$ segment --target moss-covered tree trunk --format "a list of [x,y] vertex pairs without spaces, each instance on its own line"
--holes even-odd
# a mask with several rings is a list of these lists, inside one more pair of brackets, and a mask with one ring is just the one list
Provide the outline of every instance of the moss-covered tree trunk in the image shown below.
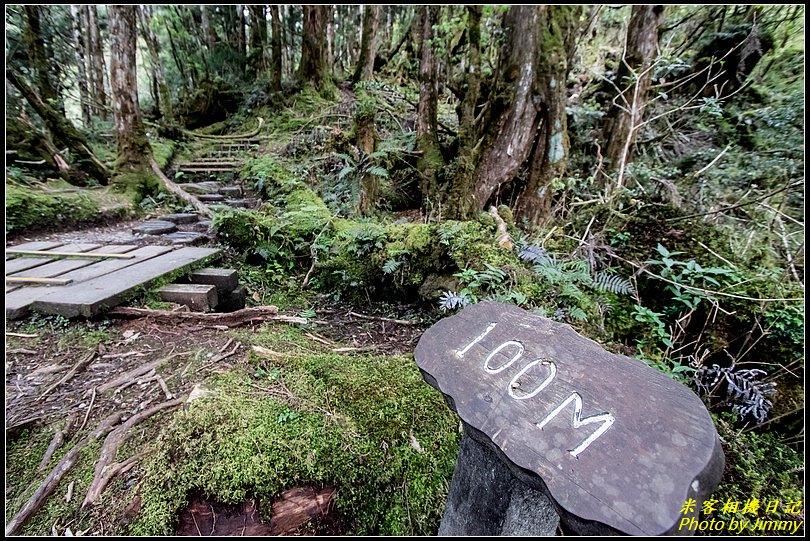
[[[360,160],[375,151],[377,140],[375,125],[376,109],[372,106],[361,104],[355,116],[355,144],[361,153]],[[377,175],[370,172],[365,172],[360,179],[358,204],[357,211],[362,216],[368,216],[374,213],[378,203],[380,188],[380,179]]]
[[201,5],[201,28],[205,41],[207,47],[209,51],[213,51],[217,41],[217,36],[216,31],[212,24],[211,25],[210,7],[206,5]]
[[521,166],[529,156],[540,119],[539,114],[540,102],[532,98],[537,76],[537,59],[540,49],[538,41],[538,31],[540,23],[540,12],[546,7],[536,6],[512,6],[504,17],[504,42],[489,104],[489,120],[481,131],[484,141],[476,174],[474,194],[477,207],[482,210],[495,191],[503,184],[513,179]]
[[92,119],[90,109],[90,97],[88,89],[88,84],[85,55],[84,34],[86,30],[82,24],[82,19],[79,6],[75,5],[70,5],[70,17],[74,51],[77,68],[77,84],[79,92],[80,106],[83,124],[86,128],[92,125]]
[[467,6],[467,33],[469,44],[469,60],[463,83],[466,89],[460,108],[459,133],[458,131],[459,148],[456,173],[449,187],[445,204],[447,211],[447,217],[454,219],[470,219],[478,209],[474,196],[474,181],[478,151],[476,147],[479,135],[476,123],[480,94],[481,78],[480,22],[482,14],[482,6]]
[[658,28],[662,25],[665,5],[635,5],[632,9],[631,19],[628,27],[624,57],[617,72],[616,83],[622,93],[616,96],[610,109],[605,124],[605,155],[609,167],[621,173],[632,158],[632,150],[638,128],[642,120],[652,77],[651,66],[656,57],[658,44]]
[[303,25],[301,57],[298,76],[303,83],[312,83],[317,89],[321,90],[331,82],[331,76],[326,64],[326,21],[332,6],[317,5],[313,6],[303,6]]
[[379,22],[380,6],[374,5],[367,5],[364,11],[360,54],[352,79],[355,83],[361,81],[372,79],[374,68],[374,60],[376,55],[377,45],[377,34]]
[[96,6],[87,6],[88,34],[88,53],[90,77],[92,89],[93,99],[96,105],[96,113],[102,121],[108,120],[108,106],[109,102],[105,84],[106,74],[106,62],[103,50],[103,44],[99,24],[99,18]]
[[438,99],[438,85],[437,80],[438,64],[432,42],[434,35],[433,27],[439,22],[440,6],[421,6],[420,22],[422,49],[419,73],[419,100],[417,108],[417,117],[416,136],[417,148],[421,153],[417,166],[421,177],[420,182],[423,209],[435,217],[440,217],[441,209],[434,207],[442,198],[438,183],[438,173],[443,164],[443,159],[439,148],[437,115]]
[[567,6],[549,6],[540,12],[540,35],[543,45],[538,57],[535,93],[541,103],[539,128],[531,154],[527,181],[518,199],[515,214],[533,224],[543,219],[549,212],[552,190],[550,185],[553,179],[562,177],[567,167],[569,148],[566,113],[567,93],[566,83],[569,70],[568,59],[577,26],[579,8]]
[[250,50],[248,59],[250,68],[254,77],[258,76],[266,69],[265,60],[265,49],[267,37],[266,12],[266,6],[262,5],[249,5],[250,15]]
[[46,49],[46,42],[41,30],[42,6],[36,5],[25,5],[24,9],[26,16],[26,23],[23,29],[23,39],[29,61],[35,75],[35,84],[43,100],[64,112],[64,104],[61,102],[57,88],[49,75],[54,71],[53,59]]
[[149,165],[151,149],[147,140],[139,106],[136,71],[136,13],[137,7],[128,5],[113,5],[108,8],[111,42],[111,71],[110,75],[111,87],[114,104],[114,114],[118,147],[117,169],[122,170],[145,170]]
[[[109,172],[104,165],[90,150],[85,138],[71,123],[68,119],[49,103],[45,102],[37,93],[14,69],[7,65],[6,72],[7,80],[18,89],[26,100],[42,119],[56,144],[63,148],[67,148],[76,156],[81,168],[89,174],[101,184],[106,185],[108,181]],[[53,159],[58,161],[58,157]]]
[[270,89],[277,92],[281,91],[282,69],[282,23],[280,17],[279,9],[277,5],[269,5],[272,20],[271,25],[272,34],[271,39],[271,68]]
[[160,46],[157,37],[152,29],[150,24],[152,19],[152,8],[148,5],[141,5],[138,14],[140,18],[140,23],[141,34],[147,46],[154,75],[155,84],[157,90],[159,109],[164,122],[170,125],[174,123],[174,118],[171,93],[165,78],[162,60],[160,57]]

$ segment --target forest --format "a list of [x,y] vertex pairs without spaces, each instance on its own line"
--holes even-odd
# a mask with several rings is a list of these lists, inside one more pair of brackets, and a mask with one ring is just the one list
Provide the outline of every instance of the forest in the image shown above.
[[[234,534],[435,535],[442,518],[461,436],[458,417],[423,379],[412,358],[418,338],[433,324],[483,300],[510,304],[571,327],[608,351],[638,360],[693,390],[710,413],[726,456],[723,477],[701,518],[804,520],[804,5],[6,5],[6,242],[91,242],[169,213],[194,213],[209,222],[204,242],[221,250],[225,264],[237,270],[248,308],[277,307],[276,321],[213,325],[109,314],[77,319],[37,313],[6,323],[6,533],[29,535],[173,535]],[[137,291],[128,305],[163,313],[173,309],[149,287]],[[244,194],[237,202],[191,189],[213,181]],[[122,385],[115,371],[149,362],[152,367]],[[116,414],[132,415],[116,429],[104,425]],[[195,402],[174,411],[178,396]]]

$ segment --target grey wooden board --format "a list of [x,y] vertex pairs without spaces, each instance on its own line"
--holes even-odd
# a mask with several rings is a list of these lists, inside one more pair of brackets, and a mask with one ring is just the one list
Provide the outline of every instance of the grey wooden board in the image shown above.
[[[525,483],[547,490],[567,524],[603,524],[619,532],[638,535],[659,535],[676,531],[685,499],[701,500],[715,489],[722,475],[724,459],[714,424],[703,403],[691,390],[637,360],[609,353],[596,343],[577,334],[570,326],[555,322],[510,305],[486,302],[467,307],[455,316],[440,321],[424,333],[413,356],[427,381],[443,393],[451,406],[476,432]],[[574,392],[581,398],[580,427],[574,428]],[[608,424],[596,417],[613,416],[613,424],[602,430]],[[588,440],[590,444],[573,456]]]
[[[59,242],[45,241],[37,241],[35,242],[30,242],[19,245],[13,246],[8,246],[7,249],[28,250],[34,251],[39,250],[46,250],[53,249],[59,247],[64,244]],[[11,256],[10,253],[7,258]]]
[[123,301],[135,288],[146,285],[155,279],[167,273],[182,269],[219,253],[218,249],[186,247],[131,266],[120,272],[116,272],[75,285],[68,286],[63,290],[34,301],[31,308],[37,311],[50,314],[58,314],[68,317],[82,316],[93,317],[104,309],[113,307]]
[[[33,271],[32,269],[55,262],[55,258],[44,256],[35,256],[25,255],[6,262],[5,273],[7,275],[18,274],[22,271],[26,271],[25,276],[48,277],[45,275],[28,274]],[[49,243],[58,245],[53,247],[27,248],[18,246],[10,247],[19,250],[36,250],[49,251],[56,250],[62,252],[85,252],[99,247],[99,244],[76,244],[64,245],[56,243]],[[32,245],[38,243],[28,243]]]
[[[173,247],[167,246],[148,246],[129,252],[136,258],[130,259],[110,259],[94,262],[96,263],[62,274],[60,278],[72,279],[74,283],[63,286],[28,286],[18,289],[6,294],[5,300],[6,312],[6,318],[13,319],[22,317],[28,313],[30,307],[35,300],[69,290],[79,284],[88,280],[97,278],[142,262],[171,251]],[[112,248],[111,246],[107,246],[103,249]]]
[[[66,258],[64,259],[52,260],[48,263],[39,265],[10,275],[16,277],[47,278],[55,277],[59,275],[93,263],[95,259]],[[101,247],[96,244],[77,244],[67,246],[59,250],[75,252],[86,252],[91,253]],[[14,283],[6,285],[6,293],[25,286],[25,283]],[[132,246],[128,249],[133,249],[137,246]]]

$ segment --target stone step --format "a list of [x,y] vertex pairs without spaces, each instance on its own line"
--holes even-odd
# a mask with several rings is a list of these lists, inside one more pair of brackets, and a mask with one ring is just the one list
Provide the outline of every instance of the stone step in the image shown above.
[[193,213],[176,213],[174,214],[170,214],[159,217],[159,220],[171,222],[177,224],[183,224],[194,223],[198,221],[200,215]]
[[178,171],[193,173],[204,172],[208,173],[211,172],[231,172],[239,170],[240,166],[236,165],[232,166],[223,166],[220,164],[212,164],[210,165],[202,164],[191,166],[179,166]]
[[212,285],[216,287],[218,294],[223,295],[232,291],[238,287],[238,277],[236,269],[220,268],[203,268],[193,272],[190,276],[190,281],[194,284]]
[[211,285],[197,284],[170,284],[161,288],[158,292],[161,299],[168,302],[172,302],[188,306],[193,311],[206,312],[216,307],[218,303],[218,299],[216,287]]
[[[250,204],[249,200],[245,199],[225,199],[224,204],[234,208],[250,208]],[[223,197],[224,200],[224,196]]]
[[206,232],[210,229],[212,223],[211,220],[202,220],[197,222],[192,226],[195,231]]
[[224,186],[218,189],[218,193],[222,195],[233,197],[241,197],[243,193],[241,186]]
[[194,232],[179,231],[165,235],[165,238],[171,240],[172,244],[185,245],[197,245],[205,243],[208,239],[208,238],[204,233]]
[[207,182],[196,183],[192,183],[182,184],[181,186],[183,190],[189,193],[197,195],[208,194],[216,193],[220,187],[220,183],[205,181]]
[[217,162],[199,161],[189,162],[181,164],[180,165],[181,168],[195,167],[208,167],[212,166],[231,167],[238,167],[242,165],[241,163],[233,161],[221,161]]
[[150,220],[152,221],[147,221],[138,226],[132,228],[132,234],[160,235],[173,232],[177,230],[177,225],[169,221],[157,220]]
[[244,286],[240,286],[226,294],[220,295],[217,309],[221,312],[231,312],[245,308],[247,296],[247,291]]
[[198,200],[205,202],[224,202],[226,199],[226,197],[222,195],[211,193],[205,193],[207,194],[202,194],[198,196]]

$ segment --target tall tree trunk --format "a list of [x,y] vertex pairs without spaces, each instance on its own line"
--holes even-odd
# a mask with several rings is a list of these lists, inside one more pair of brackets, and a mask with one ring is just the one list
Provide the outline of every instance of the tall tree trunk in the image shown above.
[[483,10],[481,6],[467,6],[467,28],[469,47],[469,61],[464,81],[466,89],[461,105],[458,136],[459,149],[456,174],[449,189],[446,203],[447,217],[455,219],[470,219],[478,209],[473,194],[474,181],[477,159],[477,143],[479,136],[476,123],[480,94],[481,80],[480,22]]
[[605,156],[614,170],[619,171],[618,188],[623,182],[623,170],[632,157],[632,150],[638,128],[642,120],[652,76],[651,66],[656,56],[658,44],[658,28],[662,24],[665,6],[661,5],[634,5],[627,33],[624,59],[617,72],[616,85],[623,90],[622,95],[616,97],[605,122],[606,145]]
[[56,144],[61,148],[68,148],[76,157],[82,168],[101,184],[106,185],[108,181],[109,172],[102,162],[92,153],[84,136],[73,126],[71,122],[50,103],[46,102],[32,87],[28,85],[16,71],[7,63],[6,72],[7,80],[18,89],[26,100],[42,119]]
[[265,55],[265,45],[267,40],[266,31],[266,14],[264,5],[249,5],[250,15],[250,43],[249,64],[254,75],[257,76],[263,72],[266,68],[264,59]]
[[106,121],[108,117],[108,107],[109,101],[105,83],[106,77],[106,62],[103,50],[97,7],[91,4],[88,8],[89,31],[88,33],[91,52],[89,56],[94,90],[94,99],[98,105],[97,113],[102,121]]
[[211,23],[210,14],[210,7],[207,5],[201,5],[201,22],[202,30],[208,50],[213,52],[217,39],[216,32]]
[[42,98],[47,102],[52,104],[60,110],[64,111],[64,106],[60,101],[58,91],[49,74],[53,69],[53,60],[46,51],[45,40],[41,30],[42,6],[36,5],[25,5],[26,21],[23,31],[23,38],[30,64],[35,74],[36,85]]
[[512,6],[506,14],[504,20],[505,39],[501,54],[489,108],[490,119],[482,133],[486,137],[476,175],[475,196],[477,207],[482,209],[495,191],[504,183],[514,178],[519,168],[529,156],[539,121],[539,105],[532,98],[537,72],[536,60],[539,52],[538,31],[540,24],[540,11],[545,8],[537,6]]
[[79,6],[75,5],[70,5],[70,12],[71,26],[77,69],[77,85],[79,90],[80,104],[83,126],[90,127],[92,123],[92,119],[90,109],[90,100],[86,69],[84,36],[82,30],[82,19]]
[[285,56],[282,63],[288,77],[294,77],[295,71],[295,55],[294,51],[295,45],[295,41],[294,37],[295,33],[294,22],[291,14],[292,6],[282,5],[282,22],[287,23],[282,25],[282,31],[283,53]]
[[280,16],[278,5],[270,5],[272,21],[271,23],[272,27],[271,45],[272,53],[271,62],[272,60],[270,87],[272,91],[281,91],[282,69],[282,23]]
[[331,75],[334,75],[335,54],[335,8],[331,5],[327,19],[327,64],[329,67]]
[[331,10],[331,6],[315,5],[317,6],[303,6],[303,18],[302,50],[298,76],[301,81],[311,83],[319,90],[325,87],[332,80],[327,71],[326,60],[326,19]]
[[147,140],[139,106],[138,98],[136,68],[136,48],[137,44],[136,27],[136,5],[112,5],[108,7],[111,42],[111,87],[114,104],[114,111],[118,148],[117,166],[119,170],[144,170],[148,167],[151,156],[151,149]]
[[157,88],[159,99],[157,100],[160,113],[164,121],[168,124],[172,124],[174,121],[171,94],[168,84],[166,83],[163,66],[160,56],[160,48],[158,40],[150,25],[152,14],[152,10],[151,6],[142,4],[139,11],[141,34],[147,45],[154,74],[155,84]]
[[242,57],[246,59],[246,37],[245,35],[246,31],[245,18],[243,11],[244,5],[235,5],[236,15],[236,46],[237,50]]
[[365,7],[365,12],[363,18],[363,26],[360,53],[354,74],[352,79],[354,83],[364,80],[369,80],[373,77],[374,63],[377,47],[377,35],[380,12],[380,6],[374,5],[369,5]]
[[528,179],[517,202],[516,215],[526,219],[529,223],[536,224],[548,214],[552,192],[550,185],[553,179],[562,177],[567,167],[569,147],[566,112],[567,94],[566,82],[569,70],[569,60],[573,55],[574,36],[578,21],[579,7],[549,6],[540,13],[541,25],[540,31],[545,44],[538,57],[538,69],[535,91],[541,103],[539,128],[530,159]]
[[420,186],[423,208],[432,213],[431,205],[441,200],[437,178],[438,171],[443,165],[443,159],[439,148],[437,115],[438,101],[437,73],[438,65],[432,41],[434,36],[433,26],[439,23],[440,6],[422,6],[421,11],[421,32],[422,50],[419,77],[420,88],[417,115],[416,137],[417,147],[422,153],[417,165],[421,178]]

